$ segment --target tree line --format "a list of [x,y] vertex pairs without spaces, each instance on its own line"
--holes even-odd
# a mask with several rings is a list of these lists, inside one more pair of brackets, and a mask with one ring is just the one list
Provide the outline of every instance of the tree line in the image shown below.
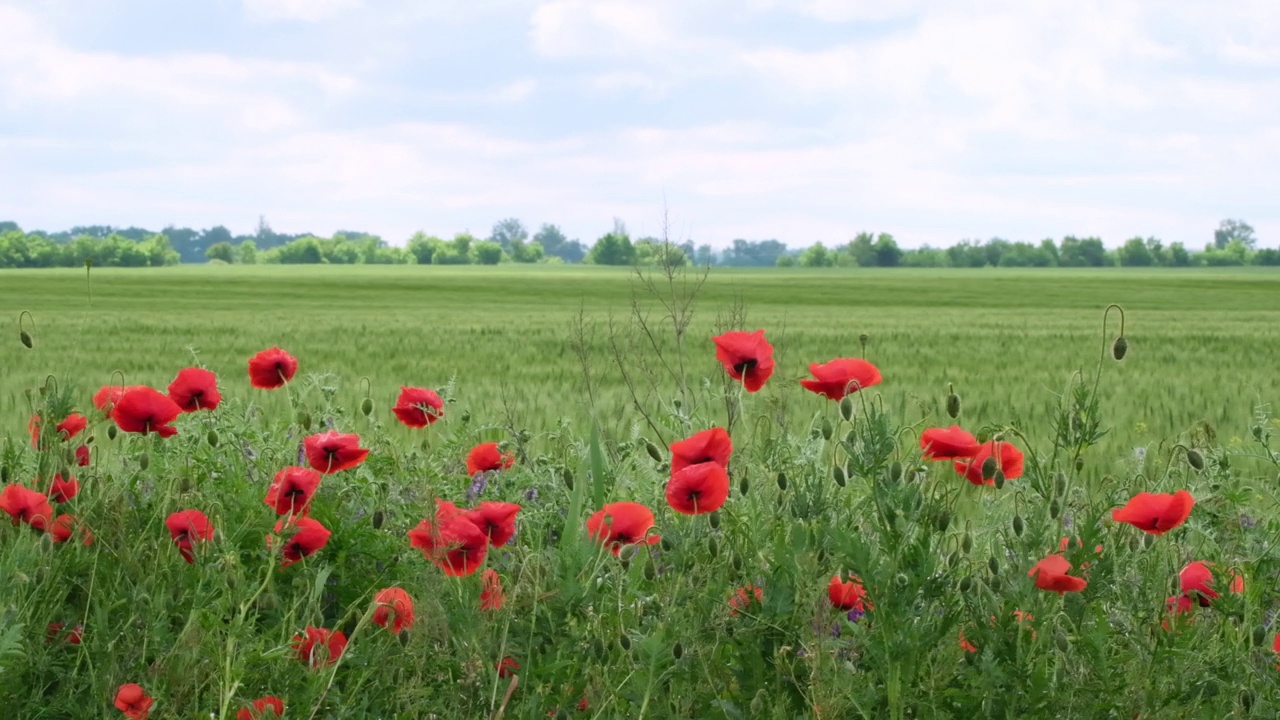
[[1133,237],[1115,249],[1108,249],[1100,238],[1068,236],[1034,243],[993,238],[985,241],[965,240],[947,248],[901,248],[890,233],[860,233],[846,243],[829,246],[819,242],[805,248],[791,248],[776,239],[755,241],[735,238],[729,247],[720,250],[690,241],[676,243],[653,237],[632,238],[624,223],[615,219],[613,228],[590,244],[568,238],[556,224],[544,224],[532,235],[519,219],[509,218],[497,222],[484,239],[465,231],[447,239],[418,232],[402,247],[391,245],[373,233],[341,230],[330,236],[276,233],[263,218],[253,234],[235,236],[222,225],[203,230],[167,227],[157,232],[134,227],[82,226],[61,233],[25,232],[14,222],[0,222],[0,268],[81,266],[87,261],[98,266],[142,267],[204,262],[234,264],[418,264],[583,263],[605,265],[714,265],[744,267],[1169,267],[1253,265],[1280,265],[1280,249],[1259,248],[1253,228],[1241,220],[1223,220],[1203,250],[1192,250],[1177,242],[1166,245],[1155,237]]

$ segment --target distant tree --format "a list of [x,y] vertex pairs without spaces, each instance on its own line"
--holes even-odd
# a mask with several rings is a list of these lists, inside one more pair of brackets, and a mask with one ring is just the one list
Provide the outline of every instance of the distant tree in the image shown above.
[[802,251],[797,259],[798,264],[803,267],[831,267],[834,263],[834,253],[828,250],[823,243],[818,242]]
[[235,262],[240,264],[251,265],[257,263],[258,248],[252,240],[244,240],[236,247]]
[[1044,238],[1040,244],[1040,248],[1043,254],[1051,259],[1050,266],[1055,266],[1059,264],[1059,255],[1058,246],[1052,238]]
[[1226,219],[1221,221],[1219,227],[1214,233],[1214,247],[1219,250],[1225,250],[1232,241],[1239,241],[1246,250],[1253,250],[1257,246],[1253,228],[1242,220]]
[[692,256],[696,265],[706,267],[715,264],[716,260],[714,251],[709,244],[703,244],[698,246]]
[[905,267],[947,267],[949,263],[945,250],[924,245],[920,249],[904,251],[900,264]]
[[873,249],[876,265],[880,267],[896,267],[901,259],[902,253],[891,234],[886,233],[880,233],[877,238],[876,242]]
[[1257,251],[1254,255],[1252,261],[1254,265],[1268,266],[1280,266],[1280,249],[1265,248]]
[[599,238],[588,253],[586,259],[589,263],[601,265],[631,265],[635,259],[635,249],[626,233],[616,233],[619,223],[615,218],[615,230]]
[[1191,265],[1191,259],[1189,254],[1181,242],[1174,242],[1169,246],[1168,251],[1169,264],[1176,267],[1184,267]]
[[731,266],[762,267],[774,266],[778,257],[787,251],[786,245],[776,240],[750,241],[743,239],[735,239],[730,248],[726,249],[722,255],[721,264]]
[[1067,267],[1101,267],[1108,265],[1108,259],[1105,247],[1099,238],[1093,237],[1080,239],[1073,236],[1065,236],[1059,249],[1060,265]]
[[472,250],[476,263],[484,265],[496,265],[500,263],[504,255],[503,249],[502,245],[494,241],[482,241],[475,244]]
[[987,262],[987,255],[983,246],[975,240],[966,239],[946,249],[945,253],[950,267],[965,268],[972,268],[983,267]]
[[875,247],[875,239],[872,233],[860,232],[847,244],[845,251],[852,257],[855,264],[861,267],[871,267],[876,266],[877,262]]
[[559,251],[568,242],[568,238],[564,234],[557,226],[553,224],[543,223],[532,239],[543,247],[545,254],[551,256],[561,256]]
[[409,253],[418,264],[431,264],[433,252],[444,242],[439,238],[428,236],[424,232],[419,231],[412,236],[407,245],[407,250]]
[[1145,241],[1146,247],[1152,258],[1152,265],[1157,266],[1164,266],[1169,264],[1170,260],[1167,250],[1163,247],[1163,242],[1157,238],[1153,237],[1148,237]]
[[523,243],[528,240],[528,232],[519,219],[513,218],[506,218],[495,224],[492,229],[490,240],[499,244],[505,252],[511,252],[514,242]]
[[469,232],[456,233],[452,243],[453,248],[459,257],[463,258],[464,264],[470,256],[470,251],[471,247],[477,240]]
[[786,268],[794,267],[796,264],[796,258],[789,254],[782,254],[777,257],[775,264],[777,267]]
[[0,221],[0,233],[3,233],[13,231],[21,231],[21,229],[17,223],[12,221]]
[[1154,261],[1144,239],[1140,237],[1133,237],[1127,241],[1117,252],[1120,265],[1128,267],[1144,267],[1151,266]]
[[205,255],[207,260],[219,260],[229,264],[235,262],[235,250],[230,242],[223,241],[210,246],[206,251]]

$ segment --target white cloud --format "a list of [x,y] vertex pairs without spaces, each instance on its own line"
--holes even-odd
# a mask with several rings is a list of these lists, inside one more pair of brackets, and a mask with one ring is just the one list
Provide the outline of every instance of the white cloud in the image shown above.
[[346,11],[358,8],[363,5],[362,0],[243,0],[244,10],[249,18],[256,21],[270,21],[293,20],[308,22],[315,22],[336,16]]

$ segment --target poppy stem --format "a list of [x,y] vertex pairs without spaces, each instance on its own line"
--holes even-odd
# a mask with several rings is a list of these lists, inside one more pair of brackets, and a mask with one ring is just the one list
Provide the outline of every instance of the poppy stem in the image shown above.
[[519,683],[519,675],[512,674],[512,679],[506,690],[501,704],[492,717],[492,720],[501,720],[510,701]]

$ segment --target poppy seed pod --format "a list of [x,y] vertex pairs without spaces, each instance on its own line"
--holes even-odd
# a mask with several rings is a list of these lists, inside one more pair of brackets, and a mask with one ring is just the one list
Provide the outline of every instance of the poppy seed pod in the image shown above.
[[776,477],[776,482],[777,486],[780,491],[786,491],[788,484],[788,479],[785,472],[779,471]]
[[118,429],[116,425],[112,424],[107,428],[107,434],[110,441],[116,439],[118,433]]
[[31,349],[33,348],[33,340],[31,336],[27,331],[23,330],[24,331],[20,331],[20,341],[26,348]]
[[850,421],[853,415],[854,406],[851,396],[846,395],[840,402],[840,411],[842,418],[846,421]]
[[998,463],[996,457],[993,455],[989,455],[983,462],[981,469],[982,479],[987,480],[993,478],[998,469]]
[[1021,537],[1024,531],[1024,523],[1023,518],[1019,515],[1015,514],[1012,521],[1012,529],[1016,536]]
[[946,399],[946,412],[952,419],[957,418],[960,413],[961,405],[960,397],[954,393],[950,393]]
[[373,402],[371,398],[365,397],[362,402],[361,406],[361,410],[364,415],[369,416],[372,414],[373,408]]
[[1001,470],[997,469],[992,476],[993,485],[998,490],[1002,490],[1005,484],[1006,478],[1005,473]]
[[1194,449],[1188,449],[1186,452],[1186,457],[1189,464],[1195,469],[1199,471],[1204,469],[1205,465],[1204,459],[1201,453]]
[[1112,350],[1113,358],[1117,361],[1122,361],[1127,353],[1128,347],[1127,339],[1123,336],[1118,336],[1113,343]]
[[210,447],[217,447],[219,443],[219,438],[215,430],[210,429],[206,436],[206,440]]
[[653,443],[647,439],[645,439],[646,450],[651,458],[656,462],[662,462],[664,459],[661,450]]
[[846,487],[847,481],[847,477],[844,468],[837,465],[833,469],[833,476],[837,485],[840,487]]

